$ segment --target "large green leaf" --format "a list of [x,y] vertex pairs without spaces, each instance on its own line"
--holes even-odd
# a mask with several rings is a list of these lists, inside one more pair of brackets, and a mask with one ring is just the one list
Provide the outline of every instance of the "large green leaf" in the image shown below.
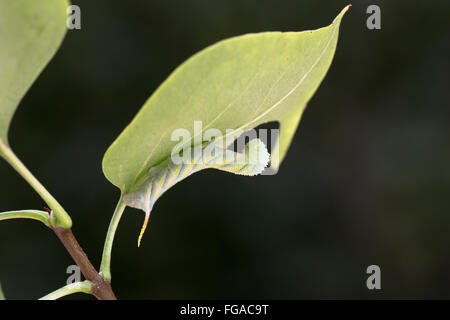
[[0,0],[0,143],[8,144],[7,134],[10,122],[19,103],[32,84],[56,52],[61,43],[66,31],[66,11],[69,4],[68,0]]
[[272,156],[272,165],[277,167],[285,155],[296,129],[305,106],[320,84],[330,66],[336,47],[340,22],[348,6],[336,18],[331,25],[314,31],[292,32],[269,32],[245,35],[225,40],[209,47],[190,58],[175,70],[150,98],[133,120],[106,152],[103,162],[103,169],[107,178],[124,192],[128,192],[150,168],[166,160],[177,142],[171,140],[171,133],[178,128],[184,128],[193,132],[193,124],[195,120],[203,122],[203,129],[216,128],[223,132],[227,129],[250,129],[267,122],[280,121],[279,151],[279,163],[275,162],[278,155]]

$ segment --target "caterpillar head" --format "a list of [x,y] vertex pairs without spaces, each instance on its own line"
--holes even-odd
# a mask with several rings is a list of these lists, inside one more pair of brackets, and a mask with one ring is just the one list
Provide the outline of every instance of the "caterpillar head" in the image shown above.
[[261,173],[266,168],[268,164],[270,159],[270,155],[264,143],[259,139],[253,139],[246,144],[245,151],[246,161],[248,164],[249,170],[245,175],[253,176]]

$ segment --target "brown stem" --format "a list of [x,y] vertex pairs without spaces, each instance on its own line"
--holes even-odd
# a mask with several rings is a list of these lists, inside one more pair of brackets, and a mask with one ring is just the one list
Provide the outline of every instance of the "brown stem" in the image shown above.
[[72,257],[75,262],[79,267],[85,278],[93,283],[93,289],[92,293],[97,299],[102,300],[117,300],[111,286],[110,282],[104,280],[96,270],[91,263],[81,247],[72,233],[71,229],[57,228],[52,228],[66,249]]

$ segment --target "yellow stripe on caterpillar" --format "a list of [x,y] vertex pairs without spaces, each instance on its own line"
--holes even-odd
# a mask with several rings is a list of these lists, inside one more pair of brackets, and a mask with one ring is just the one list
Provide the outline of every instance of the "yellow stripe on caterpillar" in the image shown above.
[[[244,153],[237,153],[230,150],[222,149],[218,149],[214,156],[207,157],[204,161],[201,156],[199,159],[193,160],[189,167],[182,173],[185,164],[175,165],[170,158],[165,164],[151,168],[146,179],[145,178],[135,190],[124,195],[123,199],[126,205],[132,207],[140,209],[145,212],[145,219],[138,240],[138,246],[140,246],[142,238],[147,226],[152,208],[157,199],[166,191],[189,174],[208,168],[213,168],[241,175],[248,175],[248,176],[260,174],[268,164],[270,156],[263,142],[258,139],[254,139],[247,144]],[[218,164],[209,162],[215,159],[231,159]],[[164,185],[165,181],[173,174],[173,175],[168,183]],[[152,189],[158,185],[158,190]],[[194,169],[195,164],[199,165]],[[243,172],[238,171],[243,169]]]

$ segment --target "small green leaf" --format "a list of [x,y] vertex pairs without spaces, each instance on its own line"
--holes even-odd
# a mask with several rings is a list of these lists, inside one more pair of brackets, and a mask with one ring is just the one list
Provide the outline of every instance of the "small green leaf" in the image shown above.
[[8,131],[11,120],[16,109],[21,100],[32,84],[56,52],[62,41],[66,32],[66,21],[67,15],[66,11],[69,4],[68,0],[0,0],[0,142],[8,144]]
[[[348,5],[336,18],[331,25],[314,31],[292,32],[268,32],[244,35],[222,41],[205,49],[192,57],[176,69],[148,100],[134,119],[111,146],[106,153],[103,160],[103,170],[106,177],[123,192],[127,193],[149,169],[167,160],[177,142],[170,139],[174,129],[183,128],[189,130],[193,139],[193,124],[195,120],[203,122],[203,129],[216,128],[224,132],[228,129],[237,130],[249,130],[265,122],[280,121],[279,154],[280,162],[284,158],[305,106],[319,86],[330,66],[336,48],[339,26],[344,13],[348,10]],[[271,165],[278,167],[277,154]]]
[[51,221],[49,213],[45,211],[31,210],[22,210],[20,211],[15,211],[1,212],[0,215],[0,221],[4,220],[15,219],[29,219],[36,220],[41,222],[48,227],[52,226],[51,225]]

